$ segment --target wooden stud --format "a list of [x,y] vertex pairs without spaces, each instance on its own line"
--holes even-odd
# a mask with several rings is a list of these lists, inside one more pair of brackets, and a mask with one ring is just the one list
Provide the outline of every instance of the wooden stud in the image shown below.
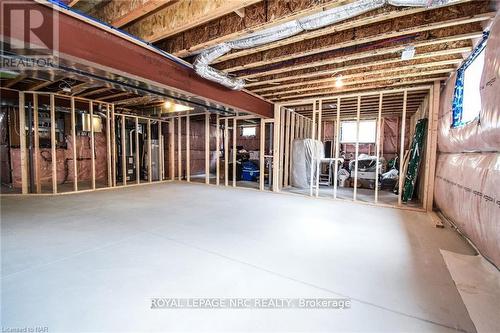
[[158,128],[158,147],[159,177],[158,181],[162,181],[165,179],[164,174],[164,147],[163,126],[163,122],[159,120],[158,120],[157,124]]
[[228,120],[226,117],[224,120],[224,182],[225,186],[228,186],[228,172],[229,174],[228,166],[228,162],[229,154],[228,150],[229,146],[228,127]]
[[93,102],[89,102],[90,125],[90,129],[91,129],[90,133],[91,151],[91,185],[93,190],[97,189],[96,188],[96,179],[95,158],[95,148],[94,127],[94,117],[93,106]]
[[210,114],[208,111],[205,115],[205,183],[208,184],[210,183]]
[[284,157],[284,187],[288,187],[289,183],[289,173],[290,161],[291,131],[291,121],[292,115],[290,110],[286,110],[285,131],[285,137],[284,142],[285,140]]
[[57,166],[56,143],[56,128],[55,98],[54,94],[50,94],[50,110],[51,132],[51,147],[52,169],[52,182],[53,194],[57,193]]
[[289,185],[292,185],[291,178],[291,171],[293,163],[293,143],[296,138],[296,125],[298,117],[296,113],[292,111],[291,114],[291,119],[290,140],[290,156],[289,161],[290,159],[289,165],[289,169],[288,171],[290,176],[289,177]]
[[[39,120],[38,99],[38,95],[33,94],[33,112],[34,134],[34,174],[36,189],[36,193],[41,193],[41,185],[40,155],[39,132]],[[75,149],[74,144],[72,149]]]
[[338,164],[340,145],[340,129],[341,125],[340,118],[340,113],[341,101],[340,97],[337,97],[337,101],[336,105],[337,109],[335,134],[335,156],[334,177],[334,187],[333,196],[335,200],[337,198],[338,178],[338,168],[339,164]]
[[110,125],[110,105],[106,103],[106,145],[107,155],[106,153],[107,159],[107,181],[108,187],[112,187],[112,180],[111,159],[111,146]]
[[182,133],[181,128],[182,124],[181,123],[182,119],[179,115],[177,118],[178,127],[177,140],[177,148],[178,168],[178,180],[181,181],[182,179],[182,148],[181,135]]
[[73,166],[73,179],[74,177],[73,185],[73,189],[75,192],[78,191],[78,167],[77,152],[76,129],[75,100],[72,96],[70,101],[71,107],[71,129],[73,152],[72,150]]
[[280,189],[283,187],[283,178],[284,174],[283,170],[285,154],[284,152],[285,148],[285,130],[286,110],[280,107],[280,124],[279,129],[280,127],[279,140],[279,152],[278,156],[279,160],[278,177],[279,180],[278,185]]
[[273,135],[272,142],[273,148],[272,157],[273,155],[272,166],[272,186],[273,192],[279,192],[280,190],[279,180],[280,178],[280,134],[281,109],[280,105],[274,104],[274,114]]
[[[311,157],[310,176],[310,196],[313,196],[313,189],[314,185],[313,184],[315,168],[315,162],[318,163],[317,158],[315,155],[315,151],[314,149],[311,153]],[[315,140],[316,119],[316,101],[313,102],[312,120],[312,124],[311,139]],[[316,157],[316,162],[315,160]]]
[[148,182],[152,182],[152,140],[151,125],[151,121],[149,118],[147,121],[147,141],[148,147],[147,145],[148,157]]
[[403,175],[404,167],[404,161],[405,149],[404,148],[405,140],[406,113],[407,91],[404,91],[403,100],[403,108],[401,125],[400,144],[399,172],[398,185],[398,206],[401,206],[402,202],[403,182],[405,175]]
[[[319,100],[319,110],[316,112],[318,113],[317,138],[318,141],[322,141],[322,102],[323,101]],[[317,169],[316,167],[317,172],[316,177],[316,189],[315,196],[318,197],[319,195],[319,181],[320,175],[321,169],[320,171],[321,166],[321,162],[318,158],[317,165]]]
[[28,168],[27,157],[26,134],[26,124],[25,101],[25,95],[23,92],[19,92],[19,125],[20,147],[20,154],[21,176],[22,194],[28,194]]
[[121,185],[125,186],[127,183],[126,155],[126,151],[125,132],[125,117],[123,114],[121,117],[121,151],[122,171],[122,180],[123,184]]
[[190,168],[191,170],[190,163],[190,117],[188,114],[186,117],[186,181],[190,183]]
[[260,126],[260,141],[259,162],[259,171],[260,169],[259,178],[259,188],[262,192],[264,190],[265,166],[265,127],[266,123],[265,123],[264,119],[261,119]]
[[430,138],[428,146],[429,155],[427,155],[428,163],[428,171],[426,187],[426,199],[424,204],[425,208],[428,212],[433,210],[433,204],[435,181],[436,160],[437,150],[437,142],[438,120],[439,113],[440,93],[440,82],[435,81],[432,90],[432,99],[429,104],[430,109],[429,116],[429,121],[428,126],[430,130]]
[[140,176],[141,178],[140,171],[140,157],[139,136],[139,120],[136,116],[135,119],[135,158],[136,184],[140,184]]
[[233,117],[233,131],[232,135],[233,145],[232,163],[233,161],[232,170],[233,175],[232,186],[236,188],[236,176],[237,170],[236,166],[237,150],[237,117]]
[[220,181],[220,119],[219,114],[216,114],[216,185],[219,185]]
[[382,113],[383,97],[383,93],[379,93],[379,105],[377,121],[376,138],[376,164],[375,191],[375,203],[378,203],[378,189],[379,179],[378,181],[379,173],[379,166],[380,152],[381,130],[381,117]]
[[116,139],[116,135],[115,114],[115,108],[114,104],[111,104],[111,138],[112,160],[112,180],[114,188],[116,185],[116,169],[117,160]]
[[355,156],[355,172],[354,183],[353,196],[353,200],[356,201],[357,199],[357,195],[358,173],[358,168],[359,146],[359,132],[360,124],[359,126],[360,120],[361,98],[361,96],[358,96],[357,103],[357,107],[356,128],[356,135]]
[[175,118],[172,118],[169,122],[169,171],[171,181],[175,180]]

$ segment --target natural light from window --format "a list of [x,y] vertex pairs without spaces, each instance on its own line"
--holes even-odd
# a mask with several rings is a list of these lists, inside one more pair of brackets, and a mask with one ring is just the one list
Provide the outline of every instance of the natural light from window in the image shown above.
[[250,127],[242,127],[242,136],[246,137],[255,136],[256,134],[256,126],[252,126]]
[[484,64],[484,49],[471,64],[466,68],[464,73],[463,102],[461,123],[466,123],[472,121],[479,115],[481,108],[480,82]]
[[[361,120],[359,123],[359,143],[374,143],[376,139],[376,120]],[[341,143],[356,143],[356,121],[342,121],[341,124]]]

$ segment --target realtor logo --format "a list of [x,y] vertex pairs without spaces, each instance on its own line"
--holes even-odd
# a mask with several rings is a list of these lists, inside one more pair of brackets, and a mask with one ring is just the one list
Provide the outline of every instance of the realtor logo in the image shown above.
[[54,66],[58,51],[59,41],[59,27],[58,22],[59,16],[58,11],[54,9],[54,5],[50,3],[38,3],[34,1],[4,1],[0,0],[1,6],[0,5],[2,23],[1,27],[2,55],[2,67],[11,69],[36,68]]

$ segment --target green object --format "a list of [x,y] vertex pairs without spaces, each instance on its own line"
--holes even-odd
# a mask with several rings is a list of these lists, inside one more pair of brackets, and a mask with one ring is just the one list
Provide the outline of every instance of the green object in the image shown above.
[[414,191],[416,180],[418,175],[424,143],[427,125],[428,120],[425,118],[418,121],[415,127],[415,132],[413,136],[410,152],[410,157],[405,177],[402,196],[402,201],[406,202],[411,199],[412,199]]

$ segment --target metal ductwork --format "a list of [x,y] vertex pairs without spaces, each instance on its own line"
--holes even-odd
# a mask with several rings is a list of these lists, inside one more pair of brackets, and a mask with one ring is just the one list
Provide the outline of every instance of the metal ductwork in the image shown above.
[[295,20],[284,23],[271,28],[266,29],[235,40],[219,44],[200,53],[196,58],[193,65],[197,74],[206,79],[216,82],[234,90],[241,90],[246,85],[243,79],[232,77],[221,71],[209,66],[213,61],[231,51],[232,50],[238,50],[247,49],[263,45],[291,37],[305,31],[314,30],[319,29],[382,7],[387,4],[395,6],[422,7],[428,8],[442,6],[455,1],[456,0],[360,0],[353,3],[337,7]]

